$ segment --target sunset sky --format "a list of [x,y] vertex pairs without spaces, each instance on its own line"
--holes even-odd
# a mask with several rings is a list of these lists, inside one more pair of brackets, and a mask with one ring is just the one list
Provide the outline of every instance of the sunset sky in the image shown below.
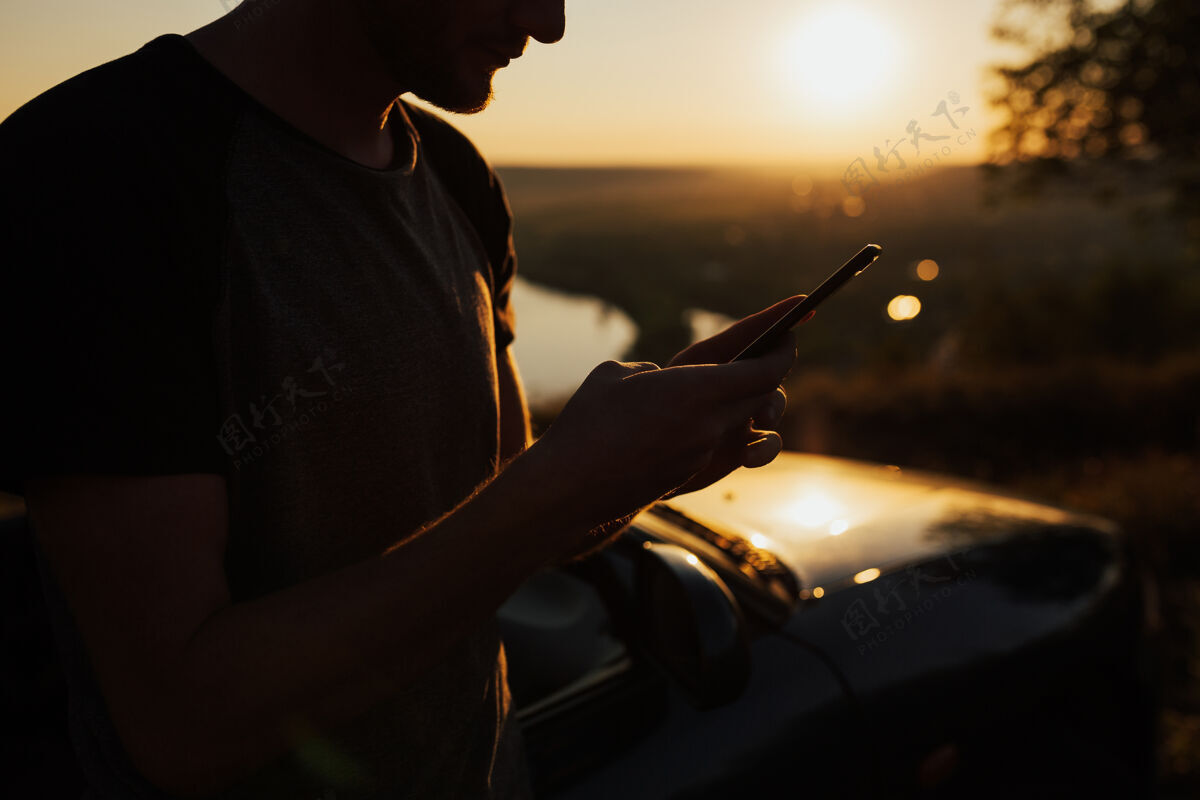
[[[496,165],[577,164],[768,164],[843,167],[857,157],[872,159],[875,146],[885,153],[901,139],[912,138],[906,127],[915,119],[923,132],[950,135],[937,146],[950,149],[949,161],[980,161],[983,137],[997,119],[984,103],[984,69],[1007,54],[987,37],[997,0],[939,0],[820,2],[789,0],[567,0],[567,36],[550,47],[533,41],[524,56],[497,75],[495,103],[481,115],[452,117]],[[6,116],[37,93],[84,69],[130,52],[161,32],[187,32],[221,15],[231,0],[5,0],[0,14],[0,116]],[[934,114],[944,99],[946,112]],[[974,128],[975,139],[961,135]]]

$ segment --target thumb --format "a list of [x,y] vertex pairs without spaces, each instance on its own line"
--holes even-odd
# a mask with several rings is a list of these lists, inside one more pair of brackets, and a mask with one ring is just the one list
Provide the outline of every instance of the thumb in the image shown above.
[[806,297],[804,295],[796,295],[780,301],[760,311],[741,319],[719,333],[694,344],[677,354],[671,361],[669,367],[687,364],[721,364],[729,361],[777,321],[784,316]]

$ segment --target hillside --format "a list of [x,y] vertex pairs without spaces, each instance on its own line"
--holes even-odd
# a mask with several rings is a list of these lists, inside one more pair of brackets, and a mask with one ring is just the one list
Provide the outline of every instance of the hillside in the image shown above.
[[[1154,292],[1159,283],[1195,282],[1182,274],[1185,252],[1180,224],[1157,210],[1163,201],[1148,178],[1141,187],[1121,186],[1120,202],[1101,204],[1093,196],[1097,187],[1066,181],[1049,187],[1035,200],[997,193],[980,168],[948,168],[916,181],[881,185],[867,194],[861,214],[852,218],[842,210],[847,191],[837,181],[811,181],[786,171],[514,168],[500,168],[514,211],[520,268],[524,277],[556,288],[597,295],[630,313],[643,332],[634,356],[662,359],[686,342],[685,309],[701,308],[737,316],[812,286],[868,240],[882,244],[886,251],[876,266],[829,303],[807,329],[800,345],[808,358],[831,366],[856,367],[881,357],[909,359],[930,355],[947,334],[956,333],[968,349],[994,349],[996,336],[970,332],[972,319],[996,314],[996,304],[1055,304],[1054,314],[1036,309],[1003,313],[988,325],[1029,327],[1036,318],[1061,319],[1065,297],[1102,305],[1107,293]],[[901,293],[919,296],[923,312],[911,322],[892,324],[883,313],[888,299]],[[940,277],[928,284],[916,278],[915,263],[928,257],[940,264]],[[1032,324],[1040,339],[1059,337],[1045,322]],[[1105,314],[1094,307],[1084,326],[1099,324]],[[1148,337],[1174,337],[1175,330],[1145,330]],[[1033,342],[1017,347],[1015,356],[1031,357]],[[1163,316],[1157,308],[1141,315],[1152,321]]]

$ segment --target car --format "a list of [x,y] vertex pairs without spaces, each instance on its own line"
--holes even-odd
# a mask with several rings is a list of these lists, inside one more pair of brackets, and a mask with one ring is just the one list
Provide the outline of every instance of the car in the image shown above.
[[[640,515],[614,543],[582,559],[532,575],[500,609],[510,686],[538,797],[571,800],[587,798],[932,797],[1135,797],[1153,794],[1155,709],[1152,661],[1145,641],[1146,587],[1131,562],[1120,530],[1106,520],[1065,511],[944,476],[815,455],[784,453],[765,468],[738,471],[708,488],[656,505]],[[0,522],[5,600],[5,719],[20,732],[6,765],[6,787],[37,787],[21,796],[72,797],[84,786],[65,731],[66,698],[22,515]]]
[[638,516],[616,543],[582,560],[532,576],[500,610],[511,688],[539,798],[932,797],[1148,796],[1153,792],[1154,688],[1144,625],[1146,587],[1130,560],[1122,533],[1111,523],[952,478],[816,455],[785,453],[765,468],[738,471],[707,489],[660,503]]

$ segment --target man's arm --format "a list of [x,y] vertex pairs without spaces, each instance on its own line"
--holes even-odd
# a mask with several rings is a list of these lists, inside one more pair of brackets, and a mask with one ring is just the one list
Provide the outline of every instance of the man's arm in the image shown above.
[[[529,410],[518,368],[511,348],[507,348],[497,358],[500,405],[500,433],[502,462],[519,454],[533,442]],[[628,527],[636,513],[606,523],[581,541],[578,546],[568,551],[559,560],[559,564],[581,559],[605,547]]]
[[514,463],[454,513],[385,554],[251,602],[232,604],[222,565],[228,525],[224,478],[213,475],[136,477],[68,476],[30,480],[25,488],[32,523],[73,612],[117,731],[137,767],[150,781],[171,792],[190,795],[221,788],[291,747],[301,729],[325,729],[349,720],[399,690],[437,662],[555,550],[555,543],[536,532],[554,530],[566,540],[574,523],[554,509],[555,496],[529,460]]
[[[795,358],[790,344],[762,357],[732,364],[672,367],[606,362],[592,372],[548,432],[459,507],[415,534],[378,556],[252,601],[232,603],[223,568],[229,520],[224,479],[213,474],[142,477],[86,475],[34,478],[24,486],[31,522],[71,608],[117,732],[137,768],[152,782],[176,794],[201,794],[225,787],[294,746],[298,733],[347,722],[435,666],[458,641],[484,619],[531,573],[579,547],[591,530],[643,508],[717,461],[724,441],[768,403]],[[726,337],[749,341],[775,318],[766,312]]]
[[[358,565],[252,603],[232,605],[224,571],[228,518],[225,480],[216,474],[157,477],[77,476],[35,479],[25,487],[32,522],[73,611],[118,731],[137,766],[153,783],[183,794],[219,787],[288,748],[301,731],[347,721],[404,686],[496,608],[524,577],[543,565],[547,547],[525,541],[527,532],[546,524],[537,498],[550,498],[543,485],[522,488],[519,468],[472,500],[471,508],[374,561]],[[511,353],[506,349],[498,360],[502,458],[507,461],[524,451],[531,441],[526,401]],[[488,510],[496,492],[522,498],[522,502]],[[437,566],[454,564],[453,575]],[[489,574],[472,574],[472,564]],[[475,537],[484,528],[493,535]]]

